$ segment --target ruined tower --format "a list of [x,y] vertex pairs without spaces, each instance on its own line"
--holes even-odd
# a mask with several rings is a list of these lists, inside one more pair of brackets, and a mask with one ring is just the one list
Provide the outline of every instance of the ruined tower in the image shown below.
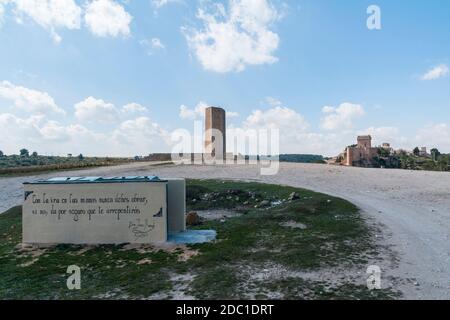
[[370,135],[365,135],[367,136],[358,136],[357,139],[357,144],[359,148],[362,148],[369,149],[373,146],[371,146],[372,138]]
[[225,159],[226,153],[226,112],[224,109],[215,107],[210,107],[205,110],[205,153],[213,157],[218,160]]
[[358,136],[357,140],[357,144],[352,146],[347,147],[344,153],[344,158],[341,164],[348,166],[369,166],[373,165],[372,162],[374,157],[378,156],[378,148],[372,148],[372,138],[369,134],[364,136]]

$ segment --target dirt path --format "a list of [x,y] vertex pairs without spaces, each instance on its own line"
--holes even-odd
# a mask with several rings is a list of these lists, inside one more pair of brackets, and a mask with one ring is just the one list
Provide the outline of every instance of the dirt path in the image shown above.
[[[429,299],[450,299],[450,173],[336,167],[324,165],[282,163],[278,174],[274,176],[261,176],[258,168],[254,166],[161,166],[153,167],[145,163],[140,163],[114,167],[100,168],[39,176],[40,178],[49,176],[106,175],[147,175],[154,174],[163,177],[208,178],[220,178],[244,180],[252,180],[304,188],[344,198],[358,205],[369,220],[383,225],[382,236],[399,254],[400,261],[398,266],[383,271],[385,276],[391,275],[406,279],[400,287],[406,298]],[[39,178],[31,177],[0,178],[0,213],[13,205],[20,204],[23,196],[21,186],[23,182]]]

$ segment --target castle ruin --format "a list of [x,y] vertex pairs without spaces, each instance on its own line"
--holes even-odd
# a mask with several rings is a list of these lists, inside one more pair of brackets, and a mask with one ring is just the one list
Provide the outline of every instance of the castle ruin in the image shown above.
[[374,158],[376,158],[378,154],[378,148],[372,146],[372,138],[369,134],[365,136],[358,136],[357,140],[357,144],[352,146],[347,147],[343,154],[343,159],[341,163],[342,165],[349,166],[368,167],[372,167]]

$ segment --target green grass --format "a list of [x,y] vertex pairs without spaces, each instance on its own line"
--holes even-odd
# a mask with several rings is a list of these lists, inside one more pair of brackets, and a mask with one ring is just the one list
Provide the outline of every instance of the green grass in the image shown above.
[[[217,242],[178,248],[174,250],[125,250],[125,246],[99,246],[85,252],[78,246],[61,245],[49,249],[35,259],[19,251],[17,246],[21,241],[21,207],[16,207],[0,216],[0,299],[83,299],[99,298],[122,299],[140,299],[149,297],[174,298],[174,289],[178,289],[190,296],[201,299],[279,298],[292,299],[381,299],[398,297],[398,293],[391,289],[368,291],[363,283],[328,283],[295,275],[304,272],[351,268],[365,273],[369,260],[378,255],[371,233],[354,205],[343,200],[301,189],[253,183],[241,183],[229,181],[206,181],[190,180],[187,185],[187,201],[189,210],[224,208],[236,210],[243,215],[228,219],[224,222],[212,221],[199,225],[196,229],[215,229],[218,233]],[[82,271],[82,290],[71,291],[66,288],[66,267],[73,264],[80,266]],[[263,208],[255,207],[263,200],[277,201],[287,198],[291,192],[299,192],[300,199],[272,207]],[[250,277],[267,268],[284,270],[290,274],[262,279]],[[284,227],[279,224],[290,221],[306,224],[307,229],[303,230]],[[181,256],[190,252],[199,253],[186,261],[179,260]],[[174,275],[189,276],[192,281],[175,280]],[[151,264],[137,264],[145,259],[151,260]],[[203,195],[212,193],[214,197],[209,199]]]

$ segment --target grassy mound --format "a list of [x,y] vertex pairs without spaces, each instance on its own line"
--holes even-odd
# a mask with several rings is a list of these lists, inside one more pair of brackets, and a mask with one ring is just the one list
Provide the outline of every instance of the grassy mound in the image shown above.
[[[378,253],[371,234],[354,205],[343,200],[301,189],[271,185],[225,181],[203,181],[193,180],[188,182],[187,194],[188,210],[231,209],[241,215],[219,221],[206,221],[196,229],[217,229],[218,237],[216,242],[202,245],[160,247],[146,246],[137,248],[129,245],[88,247],[61,245],[46,249],[25,250],[20,248],[21,236],[21,207],[16,207],[0,215],[0,299],[163,299],[191,297],[201,299],[279,298],[286,299],[362,299],[395,298],[398,294],[390,289],[370,291],[366,288],[364,280],[353,275],[359,273],[364,274],[368,264],[376,258]],[[81,269],[81,290],[69,291],[66,286],[67,277],[66,270],[69,265],[78,265]],[[296,193],[293,201],[288,200],[292,193]]]

